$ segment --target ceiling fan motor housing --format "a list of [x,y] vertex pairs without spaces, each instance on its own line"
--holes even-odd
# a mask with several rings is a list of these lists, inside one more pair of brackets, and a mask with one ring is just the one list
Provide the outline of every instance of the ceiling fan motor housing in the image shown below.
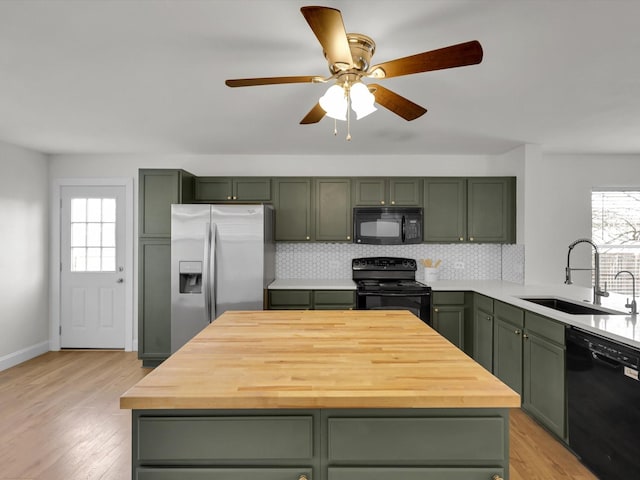
[[[375,51],[375,42],[369,37],[365,35],[356,33],[348,33],[347,37],[353,62],[353,67],[344,63],[329,63],[329,70],[333,75],[352,68],[362,72],[363,74],[367,71],[371,64],[371,59]],[[327,59],[327,54],[325,50],[324,54]]]

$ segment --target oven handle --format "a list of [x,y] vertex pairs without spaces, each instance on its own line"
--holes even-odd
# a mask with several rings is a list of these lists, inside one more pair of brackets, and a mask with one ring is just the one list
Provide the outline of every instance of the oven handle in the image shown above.
[[383,292],[385,293],[377,292],[357,292],[357,295],[362,296],[369,296],[392,297],[404,297],[425,296],[429,296],[432,294],[429,292],[413,292],[397,293]]
[[406,222],[405,217],[406,216],[402,215],[401,226],[401,233],[402,237],[401,239],[403,243],[405,242],[406,238],[406,231],[405,224]]

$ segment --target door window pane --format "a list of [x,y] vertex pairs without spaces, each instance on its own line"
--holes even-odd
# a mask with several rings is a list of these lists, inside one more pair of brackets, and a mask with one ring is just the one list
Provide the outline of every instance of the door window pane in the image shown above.
[[116,200],[112,198],[73,198],[71,202],[71,271],[76,272],[88,271],[93,272],[113,272],[117,269],[115,263],[116,253],[116,230],[115,226],[116,218]]

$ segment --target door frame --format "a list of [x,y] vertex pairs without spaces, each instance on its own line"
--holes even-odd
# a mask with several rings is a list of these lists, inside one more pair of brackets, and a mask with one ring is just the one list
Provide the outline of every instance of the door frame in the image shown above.
[[125,217],[124,221],[125,229],[124,275],[125,283],[125,336],[124,341],[125,351],[132,351],[137,344],[133,320],[134,304],[134,250],[133,187],[133,178],[63,178],[53,180],[51,193],[50,256],[50,296],[49,303],[50,307],[49,322],[49,349],[54,352],[61,349],[60,329],[61,287],[60,223],[61,219],[61,191],[63,187],[74,186],[98,187],[111,186],[123,186],[125,190]]

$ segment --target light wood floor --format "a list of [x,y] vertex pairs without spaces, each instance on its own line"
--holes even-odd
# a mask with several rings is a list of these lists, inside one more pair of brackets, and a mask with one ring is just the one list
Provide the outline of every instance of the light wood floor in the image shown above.
[[[151,370],[141,368],[135,353],[108,351],[65,351],[51,352],[0,373],[0,480],[130,480],[131,444],[130,412],[119,408],[119,396]],[[513,410],[511,417],[511,480],[596,480],[561,443],[557,441],[521,411]]]

